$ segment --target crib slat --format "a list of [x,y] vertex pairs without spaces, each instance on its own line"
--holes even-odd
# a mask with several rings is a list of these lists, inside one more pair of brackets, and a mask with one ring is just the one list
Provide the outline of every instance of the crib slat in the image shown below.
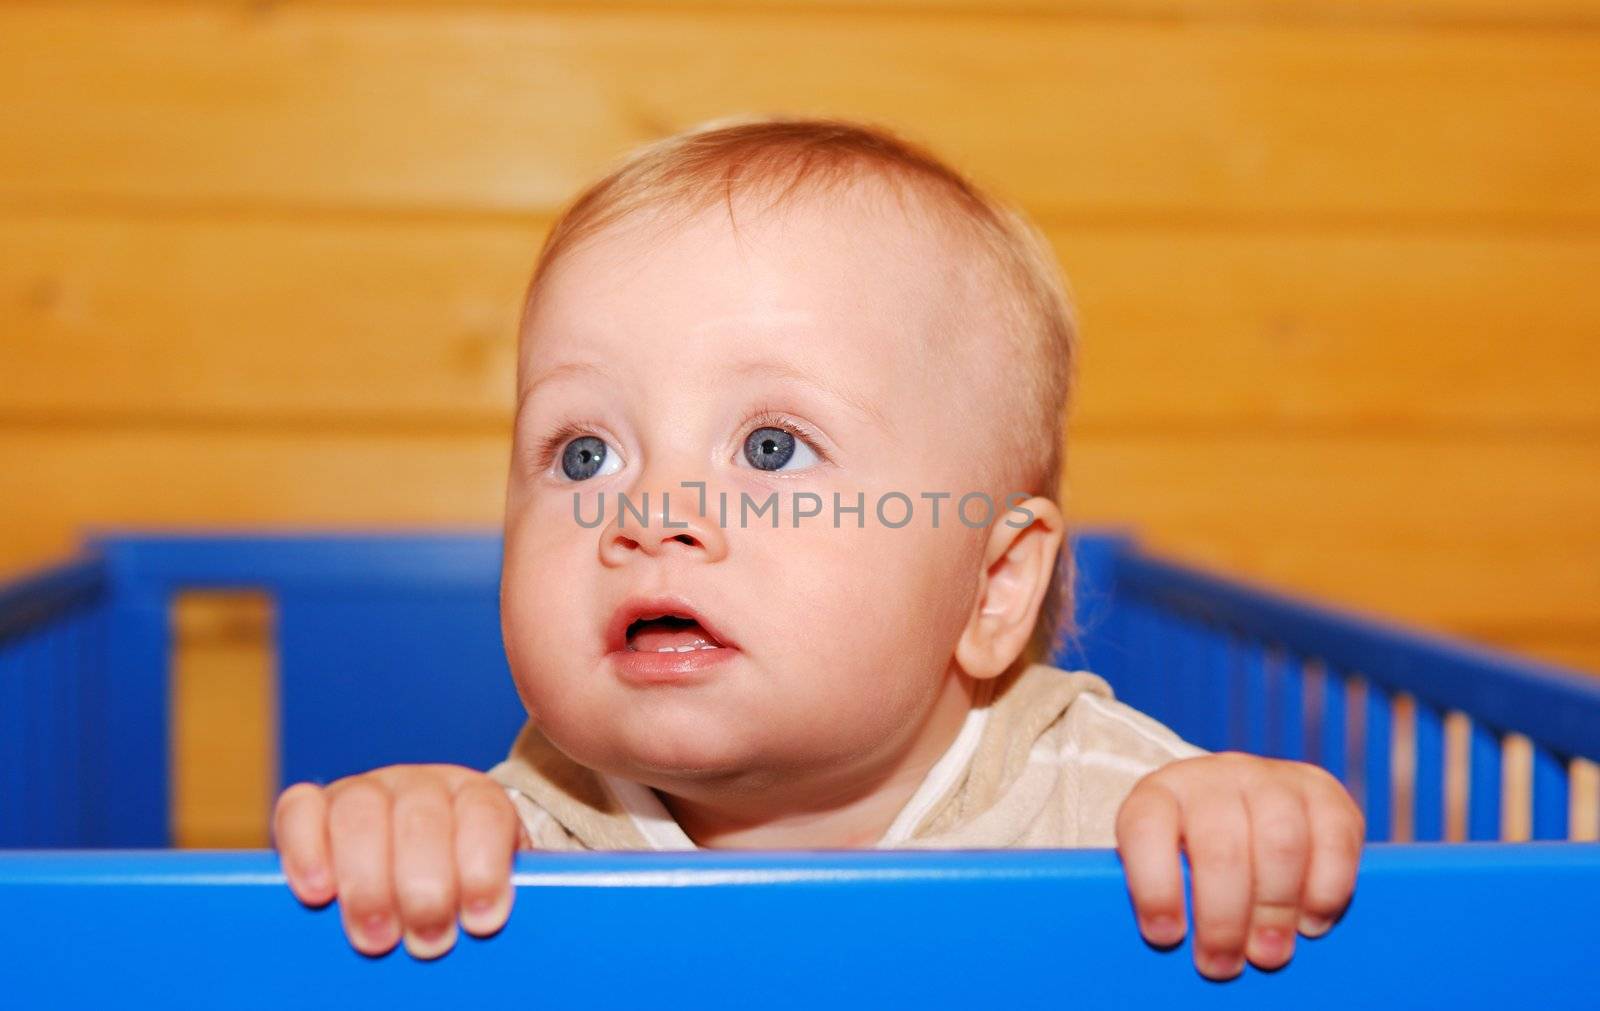
[[1471,724],[1468,817],[1468,838],[1475,841],[1500,840],[1502,817],[1502,757],[1503,737],[1496,731],[1475,720]]
[[17,644],[25,703],[22,745],[25,750],[22,759],[22,822],[18,827],[22,845],[29,847],[40,846],[40,828],[47,813],[48,789],[46,784],[48,757],[40,747],[48,718],[48,699],[44,691],[48,683],[40,634],[37,630],[28,632]]
[[55,668],[60,733],[55,761],[56,775],[57,815],[54,846],[72,846],[79,838],[82,725],[81,721],[79,653],[86,613],[81,609],[63,616],[58,632]]
[[1226,684],[1226,704],[1225,723],[1227,747],[1232,750],[1245,750],[1245,744],[1248,734],[1246,723],[1247,713],[1245,663],[1245,650],[1247,644],[1229,632],[1226,665],[1223,671]]
[[38,728],[34,746],[37,756],[35,777],[30,786],[37,797],[36,822],[33,829],[34,846],[58,846],[57,831],[63,818],[59,755],[64,734],[61,689],[64,679],[60,670],[58,620],[40,630],[36,668],[38,710],[34,710]]
[[1284,724],[1283,701],[1285,674],[1283,668],[1283,651],[1275,644],[1263,644],[1262,650],[1265,691],[1265,733],[1267,754],[1272,757],[1283,757]]
[[1418,841],[1437,841],[1443,839],[1443,817],[1444,741],[1442,719],[1440,711],[1418,698],[1415,704],[1415,749],[1416,753],[1414,787],[1414,838]]
[[84,630],[77,656],[78,674],[77,692],[79,737],[77,751],[79,769],[76,781],[75,825],[74,846],[92,847],[109,845],[99,813],[103,805],[94,802],[104,788],[105,777],[98,771],[111,767],[110,759],[106,752],[105,712],[98,702],[107,694],[108,662],[107,607],[97,604],[86,613]]
[[39,846],[61,846],[61,829],[66,816],[62,758],[71,736],[66,707],[66,688],[64,628],[65,616],[58,617],[41,631],[41,699],[48,708],[41,718],[42,730],[39,743],[42,769],[37,788],[46,794],[41,810],[41,822],[36,833]]
[[1159,710],[1165,714],[1162,720],[1176,729],[1181,725],[1183,717],[1181,681],[1184,674],[1181,658],[1176,648],[1176,638],[1169,618],[1153,607],[1147,607],[1142,614],[1142,623],[1145,630],[1143,662],[1150,665],[1147,669],[1155,675],[1154,693],[1159,700]]
[[1159,662],[1173,682],[1171,690],[1172,718],[1165,721],[1179,735],[1201,747],[1215,752],[1229,747],[1230,667],[1229,643],[1223,631],[1181,614],[1152,610],[1151,617],[1159,631],[1153,638],[1157,646]]
[[81,711],[82,671],[82,651],[87,621],[87,611],[79,610],[64,617],[58,630],[55,661],[57,711],[60,730],[59,744],[55,760],[57,808],[53,845],[63,846],[81,845],[82,777],[81,753],[83,732]]
[[119,789],[109,790],[94,804],[92,836],[96,845],[116,848],[161,847],[171,845],[169,764],[170,716],[167,706],[172,633],[167,595],[162,586],[141,588],[128,577],[112,576],[119,588],[105,616],[105,669],[95,702],[102,736],[99,753],[103,763],[90,772],[98,781],[119,783]]
[[1366,838],[1371,841],[1388,841],[1392,836],[1391,799],[1392,773],[1392,700],[1382,686],[1368,680],[1365,693],[1364,768],[1364,807],[1366,819]]
[[22,789],[24,772],[22,764],[26,756],[23,721],[28,710],[16,640],[0,641],[0,846],[12,847],[24,845],[20,833],[24,818]]
[[1347,735],[1348,731],[1346,698],[1347,678],[1342,672],[1324,663],[1321,681],[1322,697],[1321,702],[1322,712],[1320,741],[1322,766],[1348,786],[1350,778],[1347,757]]
[[1156,642],[1158,631],[1152,619],[1149,605],[1138,598],[1127,598],[1120,603],[1122,614],[1121,622],[1126,636],[1130,692],[1125,701],[1161,722],[1171,725],[1172,672],[1159,655]]
[[77,676],[76,689],[78,738],[76,750],[77,771],[74,780],[75,793],[73,846],[93,845],[92,802],[97,792],[92,778],[93,770],[105,767],[101,751],[103,735],[97,732],[94,701],[102,691],[105,666],[105,607],[97,605],[86,611],[76,653]]
[[[1137,665],[1129,662],[1133,641],[1131,634],[1127,607],[1119,602],[1112,606],[1103,606],[1092,620],[1098,622],[1098,629],[1085,625],[1082,631],[1090,634],[1085,636],[1098,644],[1092,655],[1083,657],[1083,667],[1104,678],[1112,687],[1117,698],[1137,708],[1142,708],[1133,701],[1139,694],[1136,682],[1139,673]],[[1070,655],[1077,651],[1069,646],[1066,651]]]
[[1303,760],[1306,756],[1305,676],[1303,665],[1299,656],[1286,648],[1280,652],[1280,669],[1282,676],[1282,689],[1279,704],[1279,718],[1282,731],[1280,750],[1281,757],[1294,760]]
[[1153,641],[1157,650],[1156,654],[1169,680],[1165,692],[1175,725],[1182,728],[1179,733],[1187,737],[1193,737],[1193,727],[1189,717],[1189,685],[1193,674],[1188,657],[1187,641],[1182,628],[1170,614],[1156,610],[1151,613],[1152,626],[1159,630]]
[[1269,696],[1265,654],[1262,643],[1239,635],[1235,640],[1238,650],[1241,692],[1235,695],[1235,705],[1239,707],[1242,733],[1238,745],[1253,754],[1269,754],[1268,733],[1268,712]]
[[1210,738],[1206,722],[1204,683],[1206,674],[1200,633],[1179,616],[1168,613],[1157,613],[1157,620],[1162,630],[1157,642],[1175,681],[1172,694],[1175,721],[1172,728],[1186,739],[1209,750],[1216,750],[1219,744]]
[[1215,750],[1235,746],[1230,737],[1230,724],[1235,704],[1232,688],[1235,680],[1233,673],[1237,668],[1237,657],[1232,634],[1228,629],[1207,623],[1197,623],[1193,626],[1198,634],[1200,676],[1195,687],[1201,709],[1204,732],[1214,744],[1208,746]]
[[1173,639],[1174,647],[1180,657],[1181,681],[1179,688],[1185,730],[1183,737],[1209,750],[1219,750],[1226,747],[1225,739],[1220,741],[1213,735],[1206,690],[1208,679],[1215,679],[1218,669],[1209,667],[1208,656],[1210,644],[1205,630],[1186,619],[1180,618],[1174,621]]
[[1152,650],[1149,638],[1152,633],[1147,620],[1147,605],[1137,600],[1131,599],[1119,603],[1119,623],[1126,653],[1123,666],[1126,673],[1124,679],[1129,687],[1128,702],[1136,708],[1153,714],[1163,708],[1163,685],[1161,668],[1151,665]]
[[1532,833],[1534,840],[1565,840],[1569,833],[1569,781],[1566,759],[1535,742],[1533,750]]

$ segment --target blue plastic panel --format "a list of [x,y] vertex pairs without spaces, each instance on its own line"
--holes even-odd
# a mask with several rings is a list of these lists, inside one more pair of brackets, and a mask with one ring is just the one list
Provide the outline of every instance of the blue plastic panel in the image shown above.
[[518,892],[508,927],[487,941],[463,935],[456,950],[436,962],[415,962],[401,948],[372,960],[349,949],[334,906],[309,911],[293,900],[270,853],[26,854],[0,856],[0,908],[28,913],[0,918],[0,1003],[16,1007],[304,1008],[308,1007],[1013,1008],[1504,1008],[1593,1009],[1597,983],[1592,938],[1593,900],[1600,895],[1600,846],[1572,844],[1370,847],[1348,916],[1324,939],[1300,942],[1293,962],[1277,973],[1248,969],[1231,983],[1210,983],[1196,974],[1187,942],[1173,951],[1152,951],[1137,936],[1119,864],[1112,851],[749,853],[522,854],[516,861]]
[[496,585],[476,589],[448,588],[432,591],[371,591],[360,594],[295,589],[278,598],[280,720],[282,732],[280,785],[303,780],[323,782],[378,766],[404,762],[446,762],[484,769],[502,760],[527,714],[515,691],[501,643]]

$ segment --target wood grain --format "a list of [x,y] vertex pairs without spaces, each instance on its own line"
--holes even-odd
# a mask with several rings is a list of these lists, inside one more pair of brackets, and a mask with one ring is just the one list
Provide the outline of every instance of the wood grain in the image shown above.
[[[477,7],[495,6],[526,10],[557,10],[574,7],[593,7],[604,1],[610,7],[675,10],[687,7],[736,10],[765,9],[852,13],[877,10],[911,14],[928,11],[960,12],[981,17],[1041,16],[1113,19],[1240,20],[1268,23],[1323,23],[1399,25],[1468,24],[1502,27],[1518,25],[1592,25],[1600,21],[1600,11],[1592,0],[1522,0],[1514,5],[1495,0],[1320,0],[1211,0],[1201,8],[1190,0],[692,0],[532,0],[470,0]],[[293,0],[298,3],[322,6],[381,7],[438,5],[450,0]],[[209,0],[219,6],[247,8],[256,0]]]
[[1600,53],[1586,34],[1561,28],[1490,31],[1442,26],[1419,33],[1357,23],[1278,25],[1226,22],[984,17],[960,13],[791,9],[652,9],[411,6],[136,4],[0,7],[0,92],[9,96],[0,127],[0,201],[13,203],[412,208],[550,212],[630,146],[733,111],[835,113],[905,125],[950,159],[1041,214],[1205,218],[1222,214],[1371,221],[1453,219],[1563,227],[1599,214]]
[[[0,421],[35,424],[156,419],[195,424],[393,424],[447,430],[504,426],[514,397],[516,311],[547,222],[352,220],[33,214],[0,217],[0,404]],[[1386,430],[1527,431],[1533,437],[1600,431],[1600,341],[1594,340],[1600,293],[1592,278],[1600,253],[1597,236],[1348,233],[1323,230],[1199,230],[1110,224],[1049,230],[1078,300],[1083,323],[1082,370],[1076,422],[1080,432],[1200,426]]]

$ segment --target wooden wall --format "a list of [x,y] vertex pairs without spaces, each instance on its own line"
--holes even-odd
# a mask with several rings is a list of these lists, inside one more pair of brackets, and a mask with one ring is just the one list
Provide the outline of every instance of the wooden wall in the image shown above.
[[516,301],[554,209],[627,147],[735,110],[848,114],[897,125],[1032,211],[1052,236],[1083,310],[1083,387],[1068,454],[1074,519],[1128,523],[1172,553],[1319,597],[1600,671],[1600,4],[1589,0],[1218,0],[946,0],[310,2],[6,3],[0,23],[0,570],[66,553],[85,524],[495,524],[508,446]]

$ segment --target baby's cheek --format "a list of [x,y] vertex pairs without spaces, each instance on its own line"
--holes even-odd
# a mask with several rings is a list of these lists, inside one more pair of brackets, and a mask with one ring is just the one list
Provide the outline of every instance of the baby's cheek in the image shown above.
[[563,575],[564,568],[556,563],[560,555],[527,553],[508,564],[503,574],[501,601],[502,628],[508,661],[526,703],[531,695],[547,692],[569,673],[569,669],[598,648],[601,621],[585,611],[585,601],[589,599],[575,579]]
[[[863,530],[821,531],[799,552],[783,581],[794,621],[795,648],[805,654],[824,678],[833,670],[858,681],[889,666],[908,666],[931,677],[941,672],[952,648],[963,609],[971,591],[962,592],[959,573],[939,562],[938,555],[949,550],[926,530],[869,526]],[[853,684],[859,698],[863,686],[882,696],[895,690],[882,673],[872,676],[877,685]]]

